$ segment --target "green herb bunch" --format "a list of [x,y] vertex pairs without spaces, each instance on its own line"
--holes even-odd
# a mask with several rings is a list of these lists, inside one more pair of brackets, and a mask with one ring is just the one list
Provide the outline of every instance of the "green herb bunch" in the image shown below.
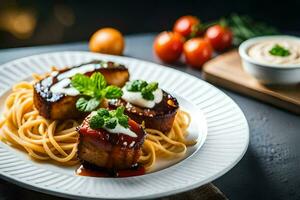
[[141,92],[142,97],[147,100],[154,100],[154,96],[153,92],[158,89],[158,83],[156,82],[147,83],[146,81],[140,80],[133,80],[135,81],[128,82],[126,85],[126,89],[127,91],[136,92]]
[[229,27],[233,33],[234,39],[233,37],[233,42],[236,46],[248,39],[259,36],[267,35],[271,35],[278,34],[278,30],[273,27],[261,22],[258,22],[252,19],[251,17],[243,15],[232,14],[229,17],[220,19],[220,25],[224,25]]
[[129,119],[127,115],[124,114],[124,109],[126,109],[122,106],[123,107],[119,107],[115,110],[108,111],[107,109],[101,108],[98,111],[97,109],[97,114],[93,115],[90,119],[89,123],[91,128],[94,129],[104,128],[105,127],[109,129],[114,129],[117,125],[118,123],[125,128],[127,128],[129,127],[128,122]]
[[94,72],[91,77],[86,76],[82,74],[77,74],[72,78],[71,83],[73,87],[79,91],[81,95],[84,95],[84,97],[79,98],[76,103],[76,107],[79,111],[86,112],[90,112],[94,110],[98,107],[100,103],[103,98],[112,99],[120,98],[123,94],[121,89],[117,87],[112,85],[108,86],[104,77],[101,73],[98,72]]

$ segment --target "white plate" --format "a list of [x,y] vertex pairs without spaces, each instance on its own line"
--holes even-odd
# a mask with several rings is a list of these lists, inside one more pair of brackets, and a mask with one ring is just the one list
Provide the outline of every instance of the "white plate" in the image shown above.
[[129,68],[132,80],[136,78],[159,82],[160,86],[177,97],[182,108],[192,114],[193,120],[189,130],[191,138],[197,138],[198,142],[196,146],[189,149],[185,159],[171,162],[159,162],[153,172],[142,176],[123,178],[100,178],[76,176],[73,168],[60,167],[52,164],[34,162],[24,153],[14,149],[0,142],[0,173],[1,177],[27,188],[60,196],[78,198],[125,199],[159,197],[185,191],[205,184],[221,176],[233,167],[243,156],[247,148],[249,140],[249,131],[246,119],[238,106],[227,96],[222,92],[209,84],[190,75],[159,65],[152,63],[130,58],[96,54],[85,52],[60,52],[39,55],[23,58],[0,66],[0,107],[4,106],[3,101],[7,95],[12,85],[22,80],[28,80],[32,73],[42,74],[49,71],[51,66],[65,67],[75,65],[95,59],[110,60],[124,64]]

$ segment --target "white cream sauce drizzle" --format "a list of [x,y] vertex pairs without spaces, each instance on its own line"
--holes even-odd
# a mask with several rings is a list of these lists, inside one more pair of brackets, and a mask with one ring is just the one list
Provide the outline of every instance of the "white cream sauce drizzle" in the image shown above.
[[93,71],[102,67],[101,66],[100,64],[86,64],[88,65],[84,65],[79,67],[72,68],[72,69],[58,75],[57,78],[58,80],[62,80],[63,79],[72,77],[77,74],[79,73],[80,74],[85,74],[85,73]]
[[153,93],[154,97],[154,100],[147,100],[142,97],[141,92],[132,92],[127,90],[126,87],[123,87],[123,94],[122,99],[123,99],[128,102],[133,104],[134,105],[140,106],[146,108],[152,108],[157,104],[161,102],[163,98],[163,94],[161,89],[160,88],[156,89]]
[[[105,127],[102,128],[104,129],[110,133],[115,134],[119,134],[119,133],[130,136],[131,137],[137,137],[137,134],[130,129],[131,128],[126,128],[122,126],[117,122],[117,124],[115,128],[114,129],[110,129]],[[94,110],[91,114],[91,118],[92,117],[98,113],[95,111]]]
[[80,94],[79,91],[72,87],[69,87],[71,82],[71,80],[69,79],[62,79],[62,80],[53,85],[50,90],[51,90],[52,93],[56,93],[65,94],[69,96],[76,96]]
[[[79,74],[83,74],[94,71],[100,68],[104,65],[100,64],[88,64],[79,67],[75,67],[66,71],[62,73],[57,76],[58,82],[53,85],[50,87],[50,91],[53,93],[64,94],[70,96],[75,96],[79,95],[79,91],[78,91],[74,88],[70,86],[71,80],[70,78],[79,73]],[[43,80],[43,85],[50,84],[52,84],[52,79],[52,78],[58,74],[58,72],[52,72],[49,78],[51,79],[46,81],[47,78]],[[49,82],[50,81],[51,81],[51,83]]]
[[103,128],[106,130],[110,133],[114,134],[118,134],[121,133],[127,135],[131,137],[137,137],[136,133],[135,133],[128,128],[126,128],[122,126],[118,123],[117,123],[116,127],[113,129],[109,129],[105,127]]

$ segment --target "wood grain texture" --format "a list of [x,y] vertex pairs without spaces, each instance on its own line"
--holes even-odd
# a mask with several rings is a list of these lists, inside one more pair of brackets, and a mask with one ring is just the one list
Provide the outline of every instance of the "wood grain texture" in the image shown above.
[[216,57],[204,65],[203,71],[203,75],[204,79],[212,83],[255,98],[279,107],[288,110],[297,114],[300,114],[300,85],[292,86],[266,86],[261,84],[253,77],[243,71],[241,60],[237,50],[234,50]]

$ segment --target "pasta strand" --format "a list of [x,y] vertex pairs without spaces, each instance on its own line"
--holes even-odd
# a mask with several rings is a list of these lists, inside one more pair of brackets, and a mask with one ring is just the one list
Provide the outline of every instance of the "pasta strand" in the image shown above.
[[[0,139],[7,144],[14,146],[27,152],[30,157],[37,160],[52,160],[60,164],[67,165],[74,165],[78,163],[77,152],[78,135],[76,128],[80,123],[79,121],[71,120],[60,121],[54,120],[49,120],[39,115],[38,110],[34,107],[33,98],[33,85],[29,82],[22,82],[17,84],[13,87],[12,92],[7,98],[5,104],[5,108],[0,119]],[[194,145],[197,141],[187,141],[186,137],[188,133],[187,129],[191,121],[190,115],[186,111],[179,110],[175,118],[173,126],[170,132],[166,133],[153,129],[145,129],[147,135],[142,150],[142,154],[138,161],[143,164],[147,170],[153,167],[158,158],[170,159],[182,156],[187,152],[187,146]],[[38,78],[40,76],[34,75]]]

